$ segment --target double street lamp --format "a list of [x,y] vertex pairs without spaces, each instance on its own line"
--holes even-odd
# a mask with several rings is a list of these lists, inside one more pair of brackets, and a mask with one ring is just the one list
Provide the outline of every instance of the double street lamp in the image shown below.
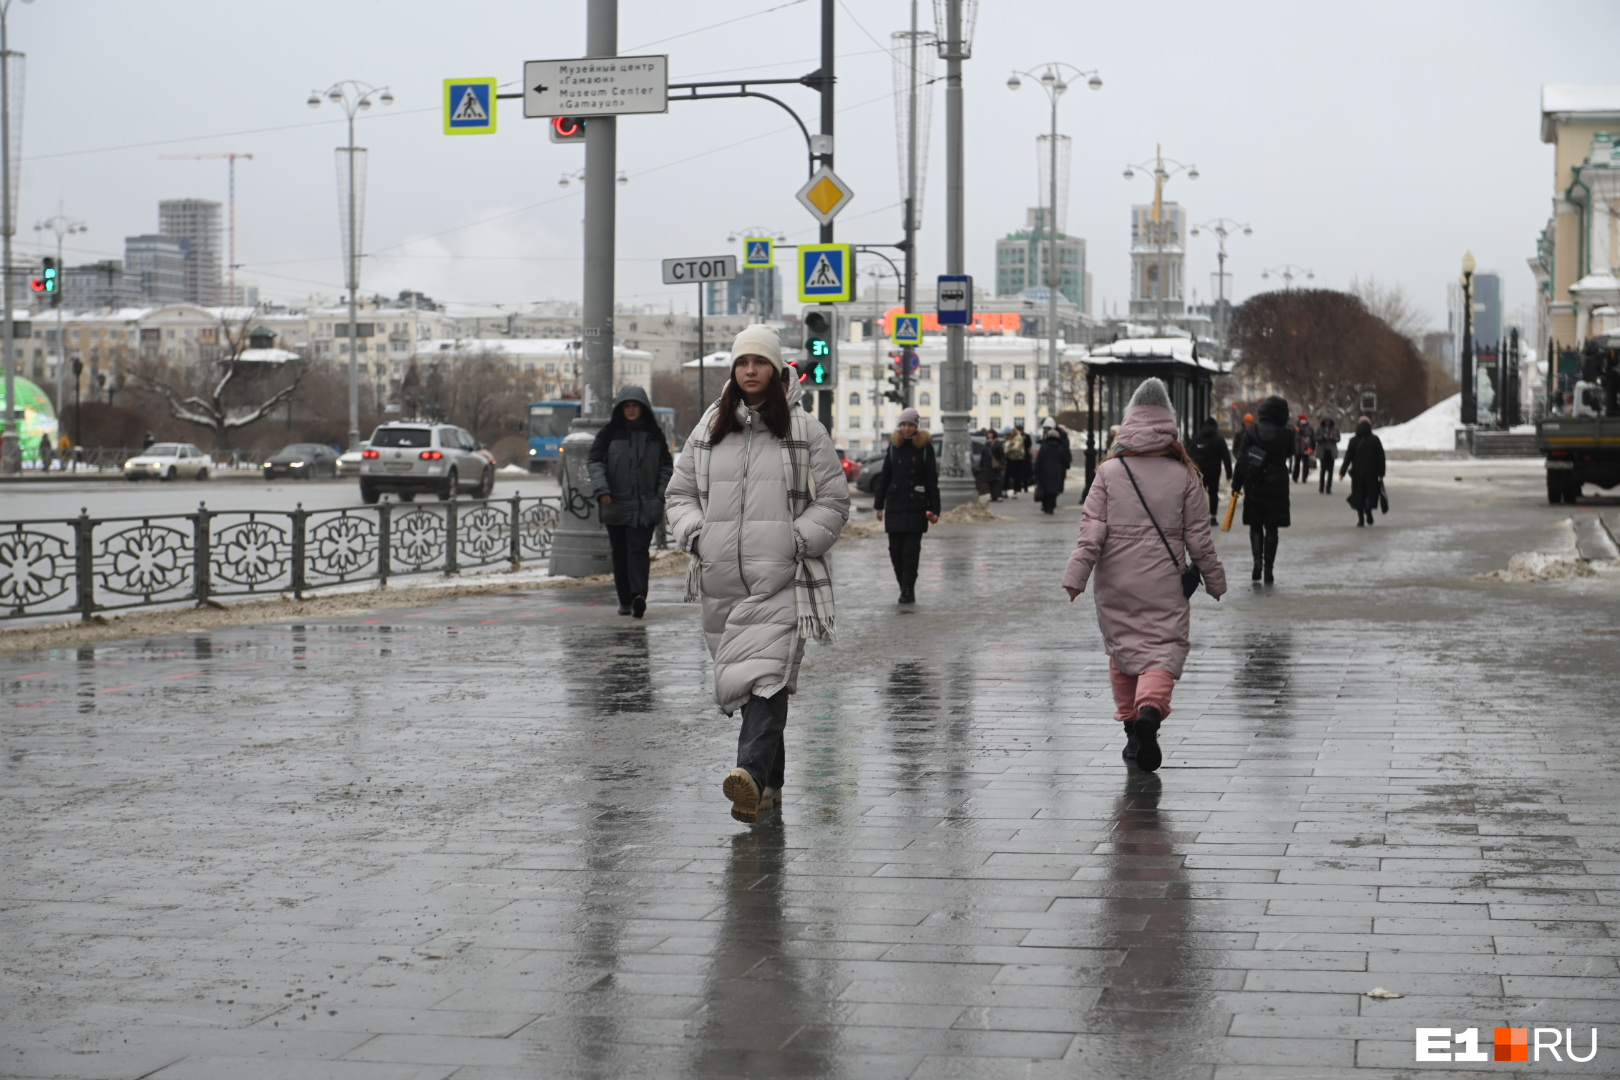
[[389,89],[354,80],[344,80],[333,84],[324,92],[312,91],[306,103],[312,109],[320,108],[323,98],[341,107],[346,114],[348,136],[347,145],[336,150],[339,166],[340,198],[346,198],[340,215],[345,253],[345,281],[348,297],[349,399],[349,450],[357,449],[360,441],[358,404],[359,400],[357,318],[356,312],[359,277],[360,215],[356,184],[364,182],[357,177],[366,150],[355,146],[355,118],[358,112],[371,108],[374,99],[385,106],[393,104],[394,97]]
[[1208,222],[1193,225],[1189,231],[1192,236],[1197,238],[1204,230],[1213,233],[1217,238],[1218,245],[1217,304],[1216,310],[1218,323],[1217,328],[1224,349],[1226,339],[1226,327],[1229,321],[1227,316],[1225,291],[1226,277],[1224,270],[1226,258],[1226,240],[1233,230],[1240,230],[1243,236],[1252,236],[1252,228],[1248,223],[1222,217]]
[[[1041,72],[1015,71],[1007,80],[1007,88],[1016,91],[1022,86],[1020,75],[1036,80],[1048,97],[1050,104],[1049,150],[1050,154],[1048,207],[1044,215],[1043,225],[1048,241],[1047,277],[1048,299],[1046,403],[1049,415],[1055,418],[1058,411],[1058,393],[1059,369],[1057,347],[1057,300],[1061,281],[1058,257],[1058,155],[1057,111],[1059,99],[1069,88],[1069,79],[1085,79],[1090,89],[1099,91],[1103,84],[1097,70],[1086,71],[1066,63],[1053,61],[1043,64]],[[1081,304],[1078,294],[1074,299],[1076,306]]]
[[1286,263],[1278,266],[1264,269],[1261,274],[1262,279],[1268,279],[1273,275],[1283,278],[1285,290],[1291,290],[1295,277],[1302,277],[1309,281],[1314,279],[1314,272],[1307,268],[1290,263]]
[[1173,223],[1163,219],[1163,192],[1165,184],[1176,175],[1185,173],[1188,179],[1195,181],[1201,176],[1196,165],[1177,161],[1162,154],[1162,147],[1156,146],[1156,158],[1133,165],[1127,164],[1122,174],[1127,181],[1134,179],[1136,169],[1150,169],[1154,180],[1154,196],[1148,230],[1152,235],[1152,242],[1158,255],[1158,286],[1159,332],[1163,333],[1167,321],[1170,286],[1164,255]]

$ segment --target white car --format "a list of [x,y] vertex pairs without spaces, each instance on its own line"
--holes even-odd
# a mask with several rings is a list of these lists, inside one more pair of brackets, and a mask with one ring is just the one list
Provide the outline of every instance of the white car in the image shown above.
[[358,476],[361,471],[364,450],[370,447],[370,440],[362,441],[358,448],[345,452],[338,457],[336,467],[336,476]]
[[141,454],[126,461],[123,466],[124,474],[131,481],[147,478],[174,480],[183,476],[205,481],[209,474],[210,458],[195,445],[187,443],[158,443],[144,450]]

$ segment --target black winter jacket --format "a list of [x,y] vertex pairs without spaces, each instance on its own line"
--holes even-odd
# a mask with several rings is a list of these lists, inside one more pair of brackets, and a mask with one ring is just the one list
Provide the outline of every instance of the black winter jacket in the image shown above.
[[879,478],[873,485],[874,509],[885,513],[885,531],[889,533],[926,532],[928,528],[927,513],[940,513],[937,463],[930,434],[919,430],[909,441],[896,432],[892,435]]
[[1059,495],[1064,491],[1066,475],[1073,462],[1072,450],[1066,436],[1053,428],[1050,434],[1043,436],[1039,444],[1040,450],[1035,464],[1038,495]]
[[[611,420],[596,436],[587,458],[587,469],[591,484],[590,496],[598,500],[608,494],[613,501],[599,507],[602,524],[655,528],[664,514],[664,491],[673,474],[673,459],[646,393],[640,387],[626,386],[615,401]],[[633,425],[623,417],[623,405],[632,401],[642,405],[642,417]]]
[[[1295,451],[1295,434],[1287,425],[1287,405],[1284,399],[1272,395],[1259,406],[1257,424],[1239,441],[1233,481],[1234,488],[1243,492],[1243,524],[1250,526],[1290,527],[1290,483],[1289,462]],[[1251,459],[1250,449],[1257,447],[1263,456],[1258,466]]]
[[1359,510],[1370,510],[1377,505],[1386,468],[1386,456],[1380,439],[1373,433],[1370,422],[1363,421],[1358,424],[1355,434],[1348,443],[1340,472],[1342,477],[1347,470],[1352,478],[1351,491],[1347,501]]
[[1212,419],[1206,419],[1197,438],[1190,447],[1190,455],[1198,465],[1206,481],[1219,478],[1223,471],[1229,480],[1233,473],[1233,459],[1226,440],[1220,435],[1217,422]]

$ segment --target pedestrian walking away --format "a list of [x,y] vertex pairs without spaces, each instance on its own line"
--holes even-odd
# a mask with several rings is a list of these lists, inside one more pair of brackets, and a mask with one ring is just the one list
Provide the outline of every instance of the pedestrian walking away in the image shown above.
[[1050,516],[1054,513],[1057,500],[1064,490],[1067,473],[1072,464],[1072,452],[1067,438],[1053,419],[1049,416],[1042,425],[1038,456],[1034,464],[1035,476],[1035,491],[1040,500],[1042,512]]
[[52,441],[48,433],[40,437],[37,448],[37,454],[41,470],[47,474],[50,470],[55,454]]
[[586,460],[592,495],[599,503],[599,516],[610,538],[615,586],[619,602],[619,614],[642,618],[646,607],[650,568],[649,549],[653,534],[664,513],[664,492],[673,474],[673,459],[646,392],[636,385],[622,387],[616,397],[609,422],[597,434]]
[[1294,435],[1293,482],[1308,482],[1314,458],[1315,440],[1315,429],[1311,426],[1307,414],[1302,412],[1298,416],[1293,428]]
[[1386,457],[1380,438],[1374,434],[1369,416],[1363,416],[1358,419],[1356,430],[1347,445],[1343,463],[1340,468],[1341,479],[1348,471],[1352,486],[1347,501],[1358,512],[1357,527],[1371,526],[1374,522],[1374,510],[1378,508],[1383,491],[1383,483],[1386,467]]
[[914,604],[922,538],[930,524],[938,523],[940,510],[937,462],[930,434],[918,428],[920,416],[915,408],[901,410],[898,428],[891,436],[880,474],[873,487],[875,512],[888,537],[890,558],[900,590],[899,604]]
[[1284,399],[1275,395],[1265,399],[1259,407],[1257,422],[1241,441],[1242,451],[1235,456],[1233,489],[1243,493],[1243,523],[1248,526],[1253,559],[1252,580],[1272,584],[1279,541],[1278,529],[1290,526],[1290,487],[1289,464],[1295,445],[1294,433],[1288,425],[1288,406]]
[[1157,733],[1170,712],[1174,684],[1182,674],[1189,649],[1190,602],[1182,586],[1182,564],[1190,555],[1211,597],[1217,600],[1227,591],[1224,570],[1213,546],[1202,473],[1176,437],[1177,423],[1164,382],[1150,377],[1139,386],[1128,404],[1113,451],[1098,468],[1083,507],[1078,541],[1067,563],[1062,584],[1071,602],[1084,591],[1093,575],[1096,614],[1108,657],[1116,720],[1123,722],[1126,742],[1122,755],[1150,773],[1163,763]]
[[1006,463],[1004,489],[1015,498],[1027,487],[1028,461],[1028,448],[1022,431],[1009,427],[1002,430],[1003,453]]
[[1218,421],[1213,417],[1207,417],[1202,424],[1200,432],[1190,451],[1190,455],[1200,469],[1209,502],[1210,525],[1216,524],[1219,508],[1220,483],[1223,472],[1229,482],[1232,476],[1232,456],[1226,440],[1220,435]]
[[713,662],[715,701],[728,716],[742,712],[736,764],[721,785],[736,819],[746,822],[779,805],[785,778],[784,734],[789,696],[795,691],[807,636],[830,642],[835,628],[832,580],[827,556],[849,515],[849,495],[841,463],[826,429],[800,407],[800,385],[785,369],[777,330],[754,324],[738,334],[732,346],[732,373],[718,401],[709,407],[685,443],[666,493],[669,526],[677,546],[692,556],[686,599],[702,601],[702,625]]
[[1323,417],[1319,423],[1316,444],[1316,456],[1319,467],[1319,493],[1331,494],[1334,468],[1337,456],[1340,437],[1335,421],[1330,417]]

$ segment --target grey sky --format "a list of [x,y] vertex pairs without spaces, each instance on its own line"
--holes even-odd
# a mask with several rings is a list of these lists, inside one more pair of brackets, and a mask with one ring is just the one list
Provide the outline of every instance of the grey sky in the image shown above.
[[[1151,194],[1148,179],[1123,180],[1123,165],[1164,153],[1199,166],[1200,180],[1175,179],[1168,190],[1197,222],[1220,216],[1249,220],[1255,235],[1228,242],[1237,297],[1261,290],[1260,268],[1290,262],[1315,269],[1317,284],[1344,288],[1355,274],[1403,285],[1436,326],[1444,326],[1445,287],[1470,247],[1484,270],[1501,270],[1510,312],[1533,296],[1525,261],[1550,210],[1551,149],[1538,142],[1538,89],[1543,82],[1613,83],[1612,43],[1620,39],[1620,5],[1610,0],[1389,0],[1128,4],[1065,0],[985,0],[966,73],[968,269],[986,290],[994,284],[993,243],[1037,203],[1035,138],[1049,123],[1039,88],[1006,89],[1008,72],[1054,59],[1102,72],[1103,91],[1071,90],[1061,105],[1059,130],[1074,137],[1069,230],[1087,239],[1099,310],[1128,296],[1129,206]],[[67,248],[69,263],[121,256],[124,236],[155,230],[159,198],[226,196],[224,161],[160,161],[161,154],[251,151],[237,167],[239,276],[275,299],[341,292],[334,149],[345,138],[340,109],[304,107],[309,91],[349,77],[392,86],[398,103],[363,116],[357,140],[372,151],[362,289],[390,293],[411,287],[461,306],[579,297],[581,195],[556,181],[584,164],[582,147],[550,144],[542,121],[524,121],[519,101],[503,102],[496,136],[443,136],[438,102],[444,77],[494,76],[517,85],[523,60],[582,55],[586,0],[277,0],[269,5],[197,0],[40,0],[10,7],[10,43],[28,56],[19,250],[38,251],[33,224],[59,208],[91,226]],[[756,224],[813,242],[814,222],[792,197],[804,178],[803,141],[786,116],[765,102],[672,103],[669,114],[621,121],[619,299],[691,310],[695,290],[661,285],[660,258],[724,253],[727,233]],[[816,67],[819,0],[621,0],[621,49],[669,54],[671,80],[798,76]],[[845,0],[838,13],[837,169],[857,194],[838,222],[839,240],[892,241],[900,231],[891,63],[882,46],[908,19],[908,0]],[[920,267],[925,280],[943,270],[943,86],[936,88]],[[1206,297],[1215,265],[1214,239],[1192,240],[1190,286]],[[817,95],[791,86],[782,92],[815,129]],[[920,24],[933,27],[932,2],[922,0]]]

